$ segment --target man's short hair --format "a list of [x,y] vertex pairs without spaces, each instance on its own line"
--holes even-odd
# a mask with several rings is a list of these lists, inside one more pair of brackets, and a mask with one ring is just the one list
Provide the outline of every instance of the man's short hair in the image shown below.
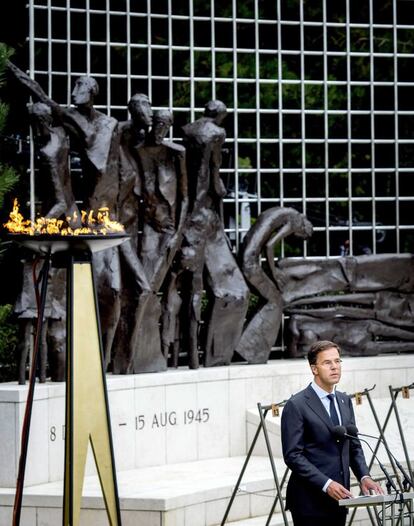
[[341,353],[340,347],[336,343],[326,340],[321,340],[323,341],[318,341],[313,344],[309,350],[307,356],[309,365],[316,365],[317,355],[322,352],[332,348],[337,349],[339,354]]

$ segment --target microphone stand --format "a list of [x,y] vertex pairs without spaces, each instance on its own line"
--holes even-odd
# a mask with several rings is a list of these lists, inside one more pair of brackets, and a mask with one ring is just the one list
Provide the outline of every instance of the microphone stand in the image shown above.
[[370,438],[377,440],[380,440],[383,444],[386,450],[388,455],[393,459],[396,465],[400,471],[403,477],[403,487],[404,491],[409,492],[410,487],[414,489],[413,481],[412,480],[407,473],[404,468],[395,456],[391,451],[385,441],[383,441],[381,437],[377,437],[366,434],[360,433],[358,431],[358,435]]
[[404,507],[404,498],[403,493],[398,490],[391,477],[385,467],[381,462],[375,453],[368,441],[362,439],[358,436],[354,436],[347,433],[344,435],[349,438],[358,440],[365,443],[369,448],[385,476],[386,480],[387,480],[386,485],[388,495],[391,495],[391,488],[393,488],[396,494],[396,501],[398,497],[400,505],[399,510],[400,519],[399,519],[397,524],[399,524],[401,519]]
[[393,481],[391,477],[385,467],[381,462],[375,453],[369,442],[357,436],[352,435],[347,433],[346,432],[344,436],[345,436],[351,439],[355,439],[365,443],[368,446],[374,457],[377,461],[387,481],[386,483],[387,491],[388,494],[391,494],[391,488],[398,494],[400,493]]

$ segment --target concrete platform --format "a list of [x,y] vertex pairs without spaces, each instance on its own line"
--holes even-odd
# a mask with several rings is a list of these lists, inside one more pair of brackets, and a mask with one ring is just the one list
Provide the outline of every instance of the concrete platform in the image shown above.
[[[118,473],[118,479],[123,526],[216,526],[220,525],[245,457],[234,457],[131,470]],[[268,457],[252,456],[226,523],[230,526],[265,526],[276,494],[275,486]],[[62,505],[62,484],[57,482],[25,488],[21,526],[56,526],[61,523]],[[89,476],[85,478],[81,518],[81,526],[106,526],[108,522],[97,476]],[[11,526],[12,512],[14,492],[9,489],[0,489],[0,526]],[[269,526],[284,526],[283,517],[278,504]],[[364,511],[359,510],[353,526],[366,526],[371,524]],[[276,457],[275,462],[280,482],[285,469],[284,463]],[[286,513],[290,525],[290,514]]]
[[[245,458],[243,457],[224,458],[130,470],[118,473],[118,483],[123,522],[123,526],[211,526],[220,524]],[[229,516],[229,522],[263,516],[269,512],[275,497],[275,485],[269,459],[265,457],[254,457],[250,461]],[[61,523],[62,491],[62,482],[55,482],[25,488],[23,504],[22,526],[55,526]],[[98,478],[96,475],[85,478],[81,519],[81,526],[103,526],[108,523]],[[14,491],[10,489],[0,489],[0,526],[10,526],[11,521]],[[275,459],[277,470],[281,477],[285,468],[283,461]]]
[[[274,361],[264,365],[234,365],[227,367],[170,370],[163,373],[108,377],[108,387],[123,526],[216,526],[220,524],[253,436],[259,423],[257,403],[267,404],[284,400],[307,385],[311,377],[306,359]],[[21,526],[56,526],[61,523],[64,434],[64,385],[48,383],[36,386]],[[344,358],[341,389],[350,393],[377,385],[371,393],[382,423],[390,403],[389,384],[395,387],[412,384],[414,377],[414,354],[364,358]],[[0,526],[10,526],[19,453],[20,433],[28,388],[10,383],[0,385]],[[274,482],[267,453],[260,438],[226,524],[234,526],[264,526],[275,496]],[[89,454],[83,496],[81,526],[104,526],[108,523],[94,464]],[[398,404],[410,452],[414,450],[414,396],[409,399],[399,398]],[[267,425],[280,480],[285,470],[281,457],[280,438],[280,417],[273,418],[269,412]],[[366,399],[361,406],[354,405],[359,430],[378,436]],[[400,440],[393,417],[386,434],[394,453],[402,460]],[[274,514],[271,526],[283,524],[281,514]],[[364,522],[354,522],[355,526],[362,526]],[[378,452],[384,461],[384,451]]]
[[[311,376],[306,359],[272,361],[262,365],[237,365],[210,368],[169,370],[163,373],[119,376],[107,375],[107,381],[117,470],[122,471],[160,465],[245,455],[249,444],[247,431],[246,410],[256,407],[257,402],[264,404],[282,401],[309,384]],[[58,481],[63,479],[65,394],[65,384],[46,383],[36,386],[31,429],[26,480],[28,486]],[[408,385],[414,380],[414,354],[374,357],[344,358],[341,389],[350,393],[377,386],[371,395],[375,398],[389,398],[388,386]],[[28,388],[14,383],[0,385],[0,487],[15,487],[20,449],[20,434]],[[88,461],[87,474],[93,474],[93,462]],[[412,399],[403,402],[411,405]]]

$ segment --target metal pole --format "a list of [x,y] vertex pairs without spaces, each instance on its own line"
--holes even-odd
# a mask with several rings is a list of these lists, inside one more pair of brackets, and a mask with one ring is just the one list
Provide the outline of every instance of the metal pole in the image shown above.
[[[277,494],[279,497],[283,520],[285,526],[289,526],[288,523],[285,510],[283,505],[280,485],[279,484],[277,473],[275,465],[272,451],[268,434],[265,420],[268,410],[265,410],[265,414],[263,415],[262,405],[258,402],[258,407],[262,426],[269,457],[276,486]],[[271,515],[270,514],[266,523],[266,526],[270,525]]]
[[399,485],[401,491],[403,491],[403,486],[401,482],[395,462],[391,454],[384,434],[382,431],[380,422],[371,398],[368,391],[366,394],[376,424],[379,431],[380,437],[383,443],[388,456],[389,460],[394,472],[395,477]]
[[[231,508],[240,485],[242,479],[255,446],[261,430],[263,426],[262,419],[257,429],[249,449],[245,460],[238,478],[232,493],[230,500],[228,504],[220,526],[224,526],[228,517]],[[285,404],[286,400],[277,404],[266,406],[261,406],[266,412],[270,409],[275,405],[281,406]]]
[[[406,443],[400,418],[397,406],[396,401],[398,394],[402,389],[401,387],[395,389],[390,386],[389,387],[392,401],[391,406],[394,410],[397,423],[399,430],[402,446],[403,444],[404,453],[411,480],[413,480],[413,473]],[[410,384],[412,385],[408,386],[409,389],[414,388],[414,384]],[[393,395],[394,391],[396,393],[394,397]]]
[[46,299],[47,288],[50,263],[50,250],[47,255],[39,276],[42,285],[41,287],[40,300],[38,306],[38,314],[35,339],[30,375],[28,392],[22,430],[21,447],[15,496],[13,514],[13,526],[19,526],[20,522],[24,483],[29,438],[36,377],[36,372],[39,359],[39,350],[41,343],[41,336]]
[[257,440],[261,430],[262,424],[260,423],[257,429],[254,437],[248,452],[244,463],[234,488],[229,502],[222,520],[219,526],[224,526],[233,503],[235,497],[246,469],[247,465],[249,461]]
[[[266,524],[266,526],[268,526],[269,522],[270,519],[274,512],[276,506],[279,499],[279,495],[276,495],[276,496],[273,502],[269,515],[268,521]],[[282,491],[288,474],[289,472],[289,468],[286,468],[286,469],[283,475],[282,479],[280,483],[280,490]]]
[[[373,514],[371,508],[367,506],[367,512],[369,516],[372,525],[375,526],[376,523],[377,526],[381,526],[382,522],[379,516],[378,510],[374,507],[375,518],[376,522],[374,520]],[[348,524],[348,526],[351,526],[355,517],[356,512],[358,508],[354,508],[350,517]],[[375,383],[371,389],[366,388],[359,394],[369,396],[369,392],[375,389],[376,385]],[[374,458],[374,454],[371,458],[369,465],[369,469],[371,468],[375,457]],[[349,396],[352,398],[356,397],[356,393]],[[370,410],[375,411],[372,405]],[[376,418],[376,413],[373,417]]]

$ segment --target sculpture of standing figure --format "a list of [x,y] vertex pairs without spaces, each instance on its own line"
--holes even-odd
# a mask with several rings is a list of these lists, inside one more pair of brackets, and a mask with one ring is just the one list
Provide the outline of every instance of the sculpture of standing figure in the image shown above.
[[[173,122],[172,113],[166,110],[155,111],[153,117],[153,125],[142,146],[137,149],[140,167],[143,214],[142,239],[140,257],[154,293],[158,293],[170,268],[177,250],[181,244],[184,224],[188,208],[187,177],[185,159],[185,149],[180,145],[164,140]],[[148,303],[142,321],[138,340],[140,346],[133,365],[136,371],[148,370],[149,365],[144,358],[142,347],[162,352],[161,337],[159,323],[161,315],[161,305],[159,296],[154,296]],[[168,352],[163,354],[166,365]]]
[[111,214],[115,214],[119,187],[118,182],[118,136],[116,119],[102,113],[93,107],[94,101],[99,92],[98,84],[94,78],[86,76],[82,76],[77,79],[72,93],[72,100],[75,107],[63,107],[47,96],[41,86],[8,60],[8,69],[33,97],[51,108],[53,117],[57,123],[61,124],[73,142],[70,146],[80,153],[85,188],[90,208],[95,210],[106,205],[110,210]]
[[43,176],[42,171],[46,171],[46,177],[51,180],[45,185],[48,189],[51,181],[54,192],[52,199],[53,203],[46,215],[49,218],[58,218],[62,216],[70,216],[72,220],[71,224],[76,227],[80,225],[80,215],[79,210],[76,204],[71,182],[69,166],[69,139],[63,127],[54,125],[51,108],[47,105],[40,102],[28,105],[28,109],[35,143],[38,147],[38,154],[41,162],[40,171]]
[[177,250],[181,243],[184,224],[188,209],[188,200],[187,177],[185,158],[185,149],[181,145],[164,140],[173,122],[172,113],[166,110],[161,110],[154,113],[152,129],[142,147],[137,150],[140,161],[144,210],[144,219],[141,252],[141,259],[153,290],[158,291],[162,284]]
[[[62,216],[68,216],[72,218],[71,224],[75,227],[80,225],[80,214],[73,194],[69,169],[69,140],[63,127],[54,125],[51,108],[44,103],[38,102],[27,106],[40,161],[40,177],[48,179],[44,186],[48,188],[52,185],[54,193],[50,198],[52,205],[45,217],[58,218]],[[65,328],[65,310],[66,298],[65,294],[66,272],[62,269],[51,269],[50,276],[40,357],[40,367],[39,376],[40,382],[46,381],[47,359],[49,350],[49,363],[52,380],[57,381],[64,381],[64,364],[66,355]],[[32,263],[28,262],[23,265],[23,275],[22,288],[15,306],[15,311],[18,316],[21,334],[20,347],[19,384],[25,384],[26,363],[30,345],[33,322],[37,317],[37,312],[32,275]]]
[[[72,98],[75,108],[62,107],[48,96],[37,82],[31,78],[8,60],[8,69],[33,97],[51,108],[53,119],[63,127],[73,142],[75,150],[79,152],[82,163],[83,189],[86,194],[89,207],[94,210],[107,206],[112,218],[116,219],[116,211],[119,189],[118,165],[119,151],[119,137],[116,120],[96,110],[93,106],[95,97],[99,92],[98,84],[92,77],[82,76],[77,79],[72,94]],[[93,260],[96,273],[104,352],[107,360],[109,355],[120,314],[119,292],[120,288],[119,263],[118,248],[113,248],[95,254]]]
[[144,314],[147,310],[151,313],[152,307],[158,300],[152,292],[150,283],[138,254],[139,248],[138,235],[140,228],[140,203],[142,191],[142,184],[139,172],[139,157],[137,152],[143,144],[149,128],[152,124],[153,114],[149,99],[145,94],[137,93],[131,97],[128,107],[131,116],[130,120],[120,123],[120,154],[119,158],[120,172],[119,217],[127,232],[130,236],[130,240],[120,246],[122,286],[121,295],[122,314],[115,337],[113,353],[113,373],[152,372],[162,370],[166,368],[165,360],[158,346],[147,345],[140,339],[140,331]]
[[[185,328],[188,327],[187,340],[197,342],[198,332],[198,326],[201,320],[201,299],[198,295],[203,287],[202,274],[198,266],[193,247],[182,247],[178,254],[178,256],[171,269],[163,303],[161,331],[161,337],[163,353],[166,358],[170,355],[170,363],[172,367],[179,367],[180,339],[185,332]],[[189,368],[199,368],[199,361],[198,352],[194,351],[189,353]],[[193,299],[186,302],[186,310],[180,314],[183,304],[182,296]]]
[[206,334],[203,342],[205,350],[204,364],[208,366],[229,364],[240,337],[247,309],[248,288],[232,254],[229,241],[224,231],[222,219],[222,199],[227,193],[219,174],[221,163],[221,149],[226,137],[225,131],[221,126],[227,112],[226,106],[220,101],[211,101],[206,104],[204,116],[196,121],[183,127],[184,141],[187,151],[187,168],[189,183],[190,216],[186,224],[183,245],[193,248],[195,261],[191,266],[195,269],[192,273],[193,282],[186,300],[190,311],[190,326],[185,343],[189,350],[191,367],[198,367],[199,328],[202,294],[204,286],[202,277],[205,269],[210,293],[209,309]]
[[[42,338],[39,359],[39,380],[41,384],[46,381],[48,360],[51,380],[61,382],[65,380],[66,342],[66,270],[61,268],[57,269],[53,268],[50,271],[43,322]],[[26,365],[33,338],[34,325],[38,315],[33,279],[33,262],[27,260],[23,266],[23,281],[21,290],[14,307],[19,326],[19,384],[24,385],[26,378]]]
[[[274,249],[277,244],[289,235],[293,234],[301,238],[307,239],[312,233],[312,226],[305,216],[292,208],[273,207],[260,214],[257,220],[247,233],[241,250],[242,270],[247,281],[266,303],[259,308],[244,330],[236,349],[239,354],[250,363],[266,363],[272,347],[276,340],[281,324],[284,304],[282,296],[283,286],[286,279],[283,272],[275,266],[274,257]],[[266,259],[271,275],[267,275],[261,264],[261,255],[265,248]]]

